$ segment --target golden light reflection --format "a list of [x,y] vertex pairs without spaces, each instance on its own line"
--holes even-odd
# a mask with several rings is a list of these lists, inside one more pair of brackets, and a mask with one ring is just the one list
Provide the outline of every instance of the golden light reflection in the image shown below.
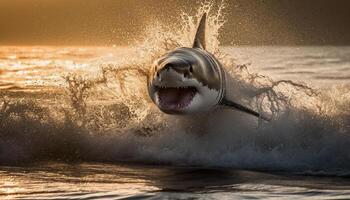
[[5,199],[11,199],[16,196],[27,191],[26,190],[24,187],[26,184],[19,179],[13,176],[4,176],[2,171],[1,173],[0,171],[1,176],[0,174],[0,195],[1,199],[3,195]]
[[139,171],[132,168],[127,168],[119,166],[105,165],[79,165],[74,167],[62,164],[47,165],[43,168],[32,168],[22,172],[6,171],[0,171],[0,198],[10,199],[23,197],[30,198],[41,198],[50,197],[50,195],[71,194],[79,194],[83,197],[89,197],[91,191],[95,195],[100,193],[112,195],[121,195],[125,196],[139,194],[149,191],[155,191],[160,189],[155,186],[153,186],[151,181],[141,178],[142,176]]

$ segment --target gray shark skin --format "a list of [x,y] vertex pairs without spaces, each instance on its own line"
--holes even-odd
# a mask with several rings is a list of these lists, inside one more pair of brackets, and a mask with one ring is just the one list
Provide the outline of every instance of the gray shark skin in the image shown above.
[[182,47],[178,48],[173,51],[169,52],[154,62],[154,66],[151,67],[150,74],[148,78],[148,92],[151,99],[160,110],[168,114],[188,114],[205,113],[220,107],[225,107],[235,109],[252,115],[268,121],[269,119],[251,109],[237,103],[229,99],[233,95],[228,95],[227,86],[231,81],[225,80],[229,77],[220,63],[212,54],[205,50],[206,47],[205,38],[206,14],[204,14],[200,20],[192,48]]

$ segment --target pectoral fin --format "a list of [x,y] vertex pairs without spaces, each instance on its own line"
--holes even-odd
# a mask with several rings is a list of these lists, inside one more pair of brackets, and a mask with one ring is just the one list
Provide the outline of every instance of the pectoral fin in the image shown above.
[[251,109],[241,105],[232,101],[227,100],[224,98],[221,103],[221,105],[228,107],[233,108],[242,112],[243,112],[253,115],[266,121],[270,121],[270,119],[256,112]]

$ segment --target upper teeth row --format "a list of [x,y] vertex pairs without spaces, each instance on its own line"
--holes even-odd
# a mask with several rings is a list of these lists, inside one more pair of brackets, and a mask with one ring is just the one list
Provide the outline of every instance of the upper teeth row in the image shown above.
[[172,88],[185,89],[191,86],[157,86],[155,87],[164,88]]

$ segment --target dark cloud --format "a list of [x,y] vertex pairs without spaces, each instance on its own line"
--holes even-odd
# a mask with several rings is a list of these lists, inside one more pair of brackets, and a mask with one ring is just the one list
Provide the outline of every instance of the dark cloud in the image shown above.
[[[194,12],[199,3],[193,0],[171,0],[167,1],[151,0],[1,0],[0,7],[0,44],[27,45],[126,45],[145,31],[145,26],[157,20],[169,24],[176,24],[180,10]],[[226,12],[228,20],[222,33],[221,40],[223,44],[252,45],[350,45],[350,1],[344,0],[311,0],[305,1],[283,0],[227,0],[228,4]]]

